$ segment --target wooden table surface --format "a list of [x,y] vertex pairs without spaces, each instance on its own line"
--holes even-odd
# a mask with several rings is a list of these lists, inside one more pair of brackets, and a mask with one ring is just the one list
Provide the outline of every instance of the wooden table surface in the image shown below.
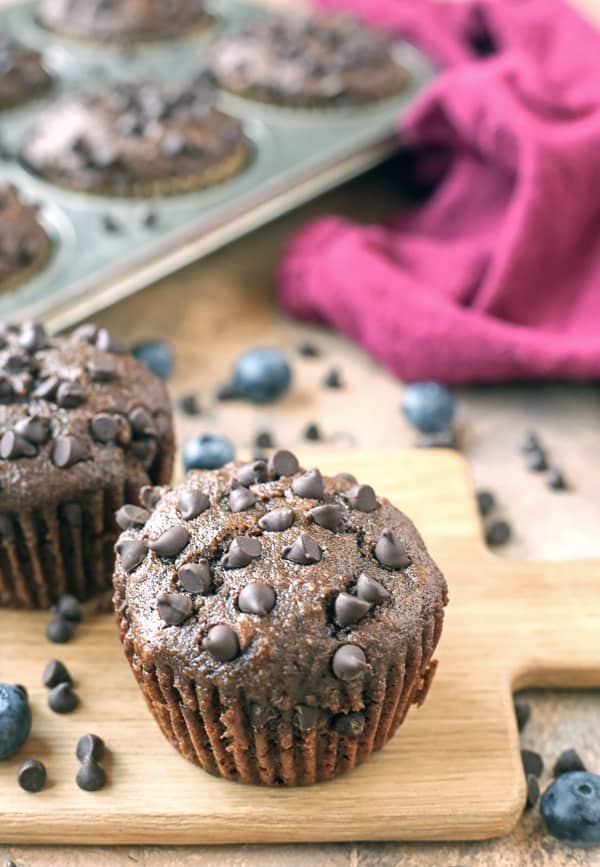
[[[361,221],[377,221],[402,207],[390,181],[393,165],[378,169],[116,306],[96,319],[130,341],[154,337],[168,340],[175,349],[178,363],[171,387],[175,396],[197,391],[207,411],[197,419],[176,418],[180,437],[211,429],[229,434],[241,450],[249,448],[257,428],[271,427],[280,443],[299,447],[305,425],[318,421],[330,445],[408,446],[414,438],[398,412],[402,386],[352,345],[336,335],[292,323],[277,312],[273,302],[272,271],[291,232],[316,215],[337,212]],[[464,452],[469,461],[476,485],[492,488],[500,499],[501,511],[514,525],[515,539],[501,551],[503,556],[565,559],[580,556],[600,556],[600,474],[598,468],[600,417],[599,387],[546,385],[463,389],[457,393]],[[502,840],[464,844],[351,844],[322,846],[142,847],[82,848],[0,847],[0,865],[10,855],[21,867],[74,867],[78,865],[170,865],[202,867],[307,867],[314,864],[335,867],[468,867],[600,865],[599,852],[566,849],[544,833],[538,811],[526,814],[515,832]],[[523,745],[541,751],[548,765],[563,748],[576,746],[593,771],[600,772],[600,693],[531,691],[532,718],[523,735]],[[214,403],[213,390],[226,377],[231,362],[243,348],[265,343],[292,350],[296,386],[282,402],[267,408]],[[564,469],[574,488],[568,493],[550,493],[541,478],[526,473],[517,445],[526,429],[538,430],[557,464]],[[329,366],[339,366],[346,387],[340,391],[324,390],[318,384]],[[301,360],[293,348],[309,336],[323,349],[321,359]],[[600,0],[579,0],[581,6],[600,20]],[[296,0],[271,0],[279,5],[297,5]]]

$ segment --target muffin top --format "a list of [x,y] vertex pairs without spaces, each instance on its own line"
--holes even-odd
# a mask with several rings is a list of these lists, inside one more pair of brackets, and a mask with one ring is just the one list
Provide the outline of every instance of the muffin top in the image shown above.
[[387,97],[402,91],[408,75],[395,59],[393,42],[387,34],[371,29],[351,18],[340,15],[318,18],[265,14],[251,19],[225,34],[216,42],[211,53],[211,67],[213,75],[221,86],[235,93],[255,99],[294,106],[311,105],[359,104]]
[[221,697],[243,694],[260,709],[273,705],[284,711],[303,703],[339,710],[355,710],[365,677],[383,685],[391,665],[402,662],[413,643],[420,647],[425,619],[447,602],[446,584],[410,520],[389,502],[348,474],[322,478],[318,469],[302,470],[291,452],[277,451],[267,463],[232,463],[217,471],[194,471],[180,487],[146,490],[145,511],[126,506],[116,515],[124,531],[117,544],[115,586],[127,627],[126,641],[131,641],[142,666],[158,666],[194,680],[202,689],[218,689]]
[[122,83],[77,96],[69,96],[50,107],[42,116],[23,146],[22,158],[35,172],[59,184],[81,190],[118,194],[145,193],[155,191],[154,185],[164,183],[176,188],[178,183],[208,176],[246,147],[244,135],[239,121],[221,112],[215,107],[213,89],[201,83],[184,87],[145,83],[138,84]]
[[36,267],[44,264],[49,254],[50,242],[43,228],[37,220],[35,209],[22,202],[16,190],[12,185],[0,183],[0,291],[10,288],[16,285]]
[[96,491],[102,478],[104,488],[112,481],[123,490],[125,469],[142,484],[150,476],[160,442],[172,443],[171,412],[165,387],[147,368],[123,350],[109,332],[91,325],[82,326],[69,337],[50,337],[39,323],[27,322],[22,325],[0,324],[0,515],[68,500],[69,491],[80,493]]
[[44,67],[39,53],[21,44],[13,39],[7,34],[0,33],[0,110],[14,107],[26,102],[42,94],[50,88],[52,81],[51,77]]
[[206,11],[203,0],[41,0],[40,0],[37,12],[39,21],[48,28],[73,37],[124,42],[133,38],[141,41],[189,35],[190,30],[207,25],[212,20]]

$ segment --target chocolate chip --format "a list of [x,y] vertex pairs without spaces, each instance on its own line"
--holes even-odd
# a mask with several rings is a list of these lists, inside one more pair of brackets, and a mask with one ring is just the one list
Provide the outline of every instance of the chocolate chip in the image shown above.
[[230,383],[225,383],[218,388],[215,394],[216,399],[221,402],[224,402],[238,399],[240,395],[236,388]]
[[14,431],[6,431],[3,435],[0,441],[0,458],[7,460],[11,460],[23,457],[34,457],[38,454],[36,446]]
[[525,727],[531,716],[531,709],[529,703],[522,701],[515,701],[514,704],[515,713],[517,721],[518,731],[521,732]]
[[115,440],[119,431],[119,426],[114,416],[106,412],[102,412],[95,415],[90,422],[90,428],[93,438],[100,443],[108,443]]
[[53,643],[67,643],[72,639],[75,633],[75,625],[58,614],[50,622],[46,628],[45,633],[47,639]]
[[529,431],[525,436],[522,442],[521,447],[521,452],[527,453],[532,451],[541,450],[541,443],[538,436],[535,432]]
[[305,733],[316,728],[319,717],[319,709],[305,704],[300,704],[295,706],[295,720],[298,727],[301,732]]
[[550,467],[547,476],[547,483],[550,488],[556,490],[566,490],[569,488],[565,477],[561,470],[556,467]]
[[403,545],[395,539],[390,528],[384,528],[375,547],[375,556],[382,566],[391,569],[401,569],[405,568],[410,564],[410,560]]
[[86,369],[93,382],[109,382],[115,380],[117,377],[117,369],[113,361],[109,359],[98,358],[86,364]]
[[155,508],[162,496],[162,489],[157,486],[146,485],[141,488],[139,495],[140,501],[145,508],[151,511]]
[[336,597],[334,605],[335,619],[336,623],[343,628],[356,623],[366,615],[371,607],[369,603],[347,593],[343,592]]
[[309,341],[305,341],[298,346],[298,353],[304,357],[308,357],[312,358],[320,356],[320,350],[316,345]]
[[508,542],[512,535],[512,530],[510,524],[502,519],[491,523],[486,529],[485,535],[486,541],[489,546],[495,546],[502,545]]
[[486,490],[477,491],[477,501],[480,514],[484,517],[488,516],[496,507],[496,500],[492,492]]
[[184,589],[189,592],[198,594],[205,595],[210,591],[212,577],[209,562],[204,557],[196,563],[187,563],[180,567],[177,574],[179,582]]
[[255,495],[247,488],[241,485],[238,487],[232,489],[229,498],[229,507],[232,512],[237,513],[248,509],[255,505],[256,501]]
[[19,345],[28,352],[35,352],[44,348],[47,344],[47,333],[44,327],[41,323],[33,322],[25,322],[22,327],[19,339]]
[[54,399],[60,383],[57,377],[49,377],[41,382],[34,390],[32,393],[32,397],[36,399],[46,400],[49,401]]
[[323,386],[334,389],[338,389],[343,388],[341,378],[339,372],[336,368],[333,368],[328,371],[323,380]]
[[91,792],[99,790],[106,784],[106,774],[103,768],[90,756],[84,760],[76,775],[76,784],[82,790]]
[[[121,230],[121,225],[111,214],[107,213],[100,216],[100,220],[101,224],[105,231],[111,234],[118,234]],[[95,159],[95,164],[98,164]]]
[[61,714],[65,714],[70,713],[75,710],[79,703],[78,695],[73,691],[71,683],[66,682],[62,682],[53,687],[50,692],[48,698],[48,706],[54,713]]
[[208,496],[202,491],[191,489],[185,489],[179,494],[178,501],[178,506],[181,516],[186,520],[191,520],[197,517],[210,507],[210,502]]
[[350,681],[362,674],[367,668],[367,664],[365,655],[361,648],[351,644],[345,644],[338,648],[332,658],[332,666],[335,676],[344,681]]
[[189,597],[179,593],[160,593],[157,599],[157,604],[159,615],[166,624],[172,626],[179,625],[185,621],[190,615],[192,611],[192,603]]
[[46,769],[43,763],[35,759],[28,759],[21,764],[19,768],[17,778],[19,786],[26,791],[32,793],[38,792],[44,787],[47,777]]
[[323,480],[320,471],[316,468],[306,472],[301,476],[293,480],[292,485],[292,490],[299,496],[305,498],[322,499],[325,494]]
[[181,410],[185,415],[192,416],[199,416],[202,412],[202,407],[197,396],[193,394],[188,394],[179,398],[178,405]]
[[534,472],[541,472],[547,469],[547,458],[545,452],[539,448],[528,452],[527,463],[528,469]]
[[176,558],[185,548],[189,544],[190,536],[186,528],[181,525],[175,525],[162,533],[156,540],[148,541],[148,547],[157,553],[160,557],[169,559]]
[[29,355],[24,352],[16,351],[9,354],[4,361],[3,367],[9,374],[17,374],[30,370],[32,366],[32,361]]
[[40,417],[36,415],[32,415],[18,422],[15,426],[15,431],[21,436],[30,442],[39,445],[44,444],[48,441],[49,435],[49,420]]
[[52,457],[53,463],[60,468],[67,468],[72,466],[79,462],[86,460],[89,456],[87,445],[81,440],[73,436],[61,436],[55,442]]
[[158,222],[159,216],[157,211],[151,208],[146,207],[142,212],[140,216],[140,220],[141,224],[147,228],[152,228],[156,226]]
[[[59,600],[56,606],[56,612],[61,616],[72,622],[77,623],[81,622],[83,618],[83,613],[81,605],[75,596],[68,594],[64,594]],[[76,504],[67,504],[70,505],[78,505]]]
[[229,626],[224,624],[218,624],[210,629],[202,642],[202,647],[210,653],[214,659],[220,662],[225,662],[230,661],[237,657],[240,651],[239,642],[236,632]]
[[560,754],[553,768],[553,775],[555,778],[563,774],[578,771],[585,771],[586,768],[581,758],[575,749],[567,749]]
[[145,544],[141,540],[131,539],[120,539],[116,545],[116,550],[121,560],[121,564],[126,572],[130,573],[140,565],[145,558],[147,551]]
[[377,506],[377,499],[373,488],[369,485],[356,485],[344,494],[352,508],[367,513],[374,511]]
[[416,448],[435,448],[458,449],[459,445],[457,434],[454,428],[449,427],[438,431],[426,433],[421,433],[415,442]]
[[260,449],[269,449],[274,447],[274,440],[272,435],[270,431],[266,430],[261,430],[256,433],[254,440],[254,444],[255,448]]
[[312,441],[320,441],[322,437],[320,429],[316,423],[309,423],[302,434],[305,440]]
[[347,482],[353,485],[359,484],[356,478],[352,473],[340,472],[342,473],[337,473],[333,478],[340,481]]
[[221,561],[221,566],[226,569],[232,569],[241,568],[248,565],[253,560],[261,556],[262,552],[262,547],[259,541],[252,537],[239,536],[233,539],[227,552]]
[[56,395],[56,402],[60,407],[68,409],[74,408],[81,405],[86,399],[86,395],[84,390],[80,384],[75,382],[63,382],[58,387]]
[[311,565],[320,561],[322,557],[322,550],[316,541],[308,533],[301,533],[291,545],[284,547],[283,552],[283,558],[301,565]]
[[102,328],[97,331],[95,339],[95,346],[101,351],[116,354],[121,354],[125,352],[123,344],[114,337],[107,329]]
[[258,521],[258,526],[263,530],[273,532],[280,532],[286,530],[294,523],[295,515],[293,509],[286,507],[282,507],[270,511],[263,515]]
[[45,667],[42,676],[42,682],[45,687],[52,688],[61,683],[65,683],[72,684],[72,678],[66,666],[60,660],[50,660]]
[[94,734],[84,734],[78,741],[76,748],[76,756],[79,761],[83,762],[90,757],[97,762],[101,760],[105,750],[105,744],[101,737]]
[[135,436],[155,436],[157,433],[155,422],[149,411],[143,407],[139,406],[133,409],[129,414],[128,418]]
[[267,481],[269,477],[267,465],[264,460],[258,460],[251,463],[247,464],[239,468],[237,472],[237,479],[242,486],[249,487],[250,485],[263,483]]
[[324,504],[313,508],[308,512],[308,516],[318,525],[326,529],[336,532],[341,529],[343,521],[343,512],[341,507],[336,504]]
[[525,809],[531,809],[536,805],[539,799],[540,791],[538,780],[533,774],[528,774],[526,777],[526,802]]
[[72,339],[78,342],[93,344],[95,343],[99,330],[97,326],[91,323],[86,323],[74,330],[71,336]]
[[272,477],[277,478],[294,475],[298,471],[299,467],[298,460],[294,454],[287,450],[278,450],[270,457],[268,465],[269,471]]
[[277,714],[273,708],[269,706],[263,706],[256,703],[252,703],[249,708],[249,716],[252,726],[257,729],[263,728],[270,721],[277,719]]
[[544,767],[542,758],[540,754],[534,751],[528,750],[521,750],[521,757],[524,769],[526,774],[532,774],[537,777],[540,777],[543,772]]
[[116,513],[115,519],[119,527],[123,530],[128,530],[134,528],[139,528],[144,526],[150,517],[150,513],[146,510],[140,507],[129,504],[125,504]]
[[263,616],[267,614],[273,609],[276,599],[276,595],[271,586],[261,582],[251,582],[242,589],[238,598],[238,608],[244,613],[252,614]]
[[379,582],[362,573],[358,579],[356,587],[356,593],[358,598],[371,604],[380,604],[388,599],[390,595],[389,591]]
[[351,738],[355,738],[361,735],[365,726],[365,718],[363,713],[359,711],[346,714],[340,714],[335,717],[333,723],[333,728],[342,736]]

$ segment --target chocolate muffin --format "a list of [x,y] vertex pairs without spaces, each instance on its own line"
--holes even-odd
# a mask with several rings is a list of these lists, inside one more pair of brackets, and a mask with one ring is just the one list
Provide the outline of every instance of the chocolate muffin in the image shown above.
[[372,29],[346,16],[338,15],[320,18],[304,17],[288,17],[278,14],[266,14],[249,20],[216,41],[211,54],[211,71],[218,84],[232,93],[252,99],[292,107],[324,107],[340,105],[360,105],[392,96],[402,91],[407,82],[407,71],[396,61],[392,39],[386,34]]
[[7,34],[0,33],[0,111],[19,106],[43,95],[49,90],[52,84],[52,78],[45,68],[40,54],[16,41]]
[[30,169],[55,184],[88,193],[130,196],[144,196],[182,193],[219,183],[240,171],[247,161],[248,147],[240,122],[217,109],[214,104],[214,90],[200,83],[183,87],[148,83],[136,84],[127,83],[104,88],[79,96],[69,96],[49,108],[42,116],[23,146],[22,159]]
[[50,255],[51,243],[45,231],[38,221],[35,209],[25,204],[20,198],[16,190],[12,185],[0,183],[0,292],[9,290],[24,282],[44,267]]
[[203,0],[39,0],[37,11],[38,20],[45,27],[63,35],[75,38],[117,42],[144,41],[154,41],[185,36],[212,23],[212,17],[207,13]]
[[218,471],[193,471],[181,486],[146,492],[146,512],[128,506],[119,513],[119,523],[127,528],[117,543],[114,602],[124,649],[150,709],[167,739],[187,758],[213,774],[248,783],[298,785],[327,780],[359,764],[388,741],[403,720],[411,704],[422,704],[435,669],[432,654],[440,637],[447,594],[446,583],[411,522],[388,501],[347,474],[325,479],[316,468],[304,473],[293,454],[279,450],[267,463],[230,464]]
[[113,549],[119,530],[114,517],[115,510],[136,497],[141,486],[167,483],[171,475],[174,445],[169,399],[163,384],[117,343],[106,330],[85,324],[70,337],[50,337],[40,324],[28,322],[20,326],[0,324],[0,605],[23,607],[48,607],[67,591],[82,601],[107,587],[115,564]]

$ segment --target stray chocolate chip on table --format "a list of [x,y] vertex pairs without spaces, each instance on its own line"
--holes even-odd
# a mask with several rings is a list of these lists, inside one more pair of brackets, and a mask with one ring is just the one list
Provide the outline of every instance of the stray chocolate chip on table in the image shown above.
[[318,441],[322,440],[322,435],[319,426],[315,423],[309,423],[303,432],[303,436],[305,440],[312,441]]
[[72,678],[66,666],[60,660],[50,660],[45,667],[42,676],[42,682],[45,687],[49,688],[53,688],[61,683],[65,683],[72,684]]
[[537,803],[539,799],[540,791],[539,783],[537,777],[532,774],[527,774],[526,781],[527,791],[525,809],[527,810],[533,808]]
[[514,706],[518,729],[520,733],[525,727],[531,716],[531,706],[526,702],[518,700],[514,702]]
[[487,544],[491,546],[495,546],[502,545],[508,542],[512,535],[512,530],[510,524],[506,521],[502,520],[498,520],[491,523],[486,529],[485,536]]
[[531,774],[539,778],[543,772],[544,767],[542,758],[540,754],[531,750],[521,750],[521,756],[524,769],[527,775]]
[[83,618],[83,613],[81,605],[75,596],[68,594],[64,594],[59,600],[56,606],[56,613],[66,619],[74,623],[79,623]]
[[84,760],[76,776],[76,783],[79,788],[85,791],[93,792],[103,788],[106,783],[106,774],[104,770],[101,766],[92,756],[88,756]]
[[202,414],[202,407],[199,398],[194,394],[188,394],[180,397],[178,401],[178,405],[181,411],[186,415],[194,417]]
[[550,488],[554,490],[566,490],[569,488],[565,477],[561,470],[556,467],[550,467],[547,476],[547,483]]
[[79,740],[76,747],[76,756],[81,763],[90,757],[97,762],[101,760],[105,750],[105,744],[101,737],[94,734],[84,734]]
[[257,432],[254,439],[254,444],[255,448],[260,449],[266,449],[273,448],[275,444],[272,433],[265,429]]
[[496,508],[496,499],[493,493],[488,490],[481,490],[477,492],[477,501],[480,514],[484,517],[486,517]]
[[326,374],[323,380],[323,386],[334,389],[341,389],[343,385],[339,372],[336,368],[331,368]]
[[75,710],[79,703],[78,695],[73,691],[71,683],[67,682],[61,682],[51,689],[48,698],[48,706],[54,712],[60,714],[65,714],[70,713]]
[[33,793],[38,792],[44,787],[47,777],[45,766],[41,761],[34,759],[28,759],[22,763],[19,768],[17,777],[20,787],[26,791]]
[[585,771],[586,769],[582,760],[576,750],[572,749],[567,749],[560,754],[553,768],[553,775],[555,778],[565,773],[568,773],[576,771]]
[[312,358],[319,357],[321,353],[319,347],[313,343],[309,341],[305,341],[298,346],[298,353],[302,356],[308,358]]
[[73,622],[57,614],[50,622],[46,628],[45,634],[47,639],[54,643],[67,643],[72,639],[75,633],[75,626]]

